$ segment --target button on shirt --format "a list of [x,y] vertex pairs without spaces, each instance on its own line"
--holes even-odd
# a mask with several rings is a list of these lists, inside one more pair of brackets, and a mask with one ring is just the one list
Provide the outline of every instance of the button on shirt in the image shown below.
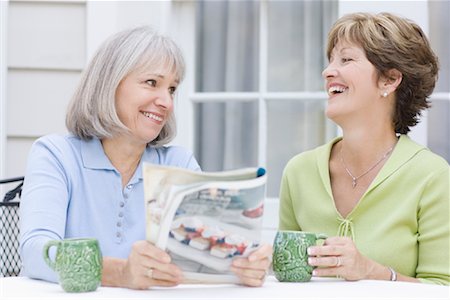
[[50,135],[38,139],[33,145],[30,151],[21,202],[21,229],[20,248],[23,264],[22,275],[57,282],[56,274],[42,260],[42,249],[47,240],[77,237],[93,237],[98,239],[103,256],[127,258],[134,242],[145,239],[145,221],[142,167],[143,162],[180,167],[195,170],[201,169],[190,151],[180,147],[147,147],[135,173],[128,184],[123,189],[120,174],[113,166],[104,153],[100,140],[95,138],[85,141],[73,136]]

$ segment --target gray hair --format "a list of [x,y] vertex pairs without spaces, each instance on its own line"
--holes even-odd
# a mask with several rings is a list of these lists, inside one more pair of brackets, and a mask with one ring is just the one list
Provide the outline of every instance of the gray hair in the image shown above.
[[[83,73],[80,82],[68,107],[66,118],[66,126],[71,133],[85,140],[95,137],[102,139],[129,132],[128,128],[121,122],[117,114],[115,104],[115,93],[120,82],[133,71],[145,68],[157,71],[167,70],[174,75],[180,83],[184,77],[185,65],[181,51],[175,43],[169,38],[158,34],[149,27],[143,26],[119,32],[107,39],[98,50]],[[176,124],[173,112],[159,134],[154,140],[149,142],[150,145],[161,146],[171,141],[176,136]]]

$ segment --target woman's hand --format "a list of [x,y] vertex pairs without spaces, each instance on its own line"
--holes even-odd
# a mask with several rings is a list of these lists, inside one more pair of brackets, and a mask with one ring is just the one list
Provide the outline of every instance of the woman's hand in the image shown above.
[[259,287],[263,284],[268,273],[268,270],[270,266],[272,257],[272,246],[265,244],[245,258],[238,258],[234,259],[232,263],[231,270],[233,272],[238,276],[242,284],[249,286]]
[[[338,276],[351,281],[365,279],[389,279],[389,270],[364,256],[360,253],[351,239],[346,237],[329,237],[322,246],[312,246],[308,248],[308,253],[310,256],[307,262],[312,266],[322,267],[313,270],[313,276]],[[380,276],[384,278],[374,278]]]
[[131,252],[122,271],[121,279],[125,287],[135,289],[146,289],[152,286],[174,286],[180,283],[182,279],[182,272],[179,267],[171,263],[171,258],[167,253],[147,241],[139,241],[133,244]]

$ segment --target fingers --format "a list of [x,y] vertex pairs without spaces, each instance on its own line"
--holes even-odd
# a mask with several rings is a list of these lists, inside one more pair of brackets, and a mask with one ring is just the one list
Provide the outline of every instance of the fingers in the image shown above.
[[353,243],[350,238],[342,237],[331,237],[326,239],[323,246],[315,246],[309,247],[307,251],[310,256],[308,259],[308,264],[312,266],[319,267],[324,267],[312,274],[318,276],[328,276],[322,274],[327,274],[336,275],[338,271],[335,269],[341,268],[345,261],[345,255],[348,251],[348,245],[351,245]]
[[351,238],[347,237],[343,237],[335,236],[336,237],[331,237],[327,238],[324,242],[324,245],[345,245],[352,242]]
[[164,251],[158,248],[152,244],[145,241],[141,241],[144,243],[137,243],[135,251],[143,257],[140,259],[140,263],[144,268],[145,270],[152,269],[153,271],[153,279],[166,280],[179,282],[182,278],[182,272],[180,268],[175,265],[170,263],[172,258]]
[[173,286],[179,284],[183,277],[183,275],[180,268],[175,265],[170,263],[171,259],[169,255],[165,252],[146,241],[138,241],[133,245],[124,270],[126,285],[131,288],[138,289],[145,289],[154,286]]
[[255,286],[253,287],[261,286],[264,282],[267,276],[269,267],[271,263],[272,249],[271,245],[262,245],[259,249],[255,251],[247,258],[237,258],[233,260],[232,265],[230,269],[238,276],[242,284],[249,286]]
[[367,258],[360,253],[355,244],[350,238],[342,237],[327,238],[323,246],[314,246],[308,248],[308,253],[310,256],[308,259],[308,264],[315,267],[320,267],[313,270],[313,276],[338,276],[347,280],[358,280],[366,278],[373,268],[373,261]]
[[320,246],[312,246],[307,249],[309,255],[318,256],[338,256],[342,255],[346,246],[350,245],[353,243],[351,239],[346,237],[330,237],[325,240],[324,245]]
[[318,269],[314,269],[312,273],[313,276],[324,277],[338,276],[341,275],[339,270],[335,268],[316,268]]
[[235,273],[238,277],[243,278],[261,279],[265,279],[264,278],[267,274],[266,270],[258,269],[247,269],[239,268],[232,266],[230,269],[231,271]]
[[316,266],[335,267],[333,268],[341,267],[343,264],[343,260],[344,258],[340,256],[328,256],[326,257],[309,257],[308,260],[308,264],[312,266]]
[[267,276],[268,272],[267,270],[263,269],[251,269],[232,266],[231,266],[230,270],[237,275],[239,279],[242,284],[249,286],[257,287],[262,286]]
[[171,262],[171,257],[164,251],[147,241],[139,241],[134,244],[133,247],[132,252],[133,250],[137,253],[143,256],[147,256],[159,262],[167,264]]
[[[129,272],[134,277],[132,287],[137,288],[147,288],[153,286],[174,286],[181,282],[183,278],[183,274],[180,268],[175,265],[170,263],[171,259],[168,254],[150,243],[145,241],[139,241],[134,244],[129,258],[127,263]],[[271,262],[272,252],[272,245],[265,244],[253,252],[247,257],[236,258],[232,263],[231,269],[239,278],[241,283],[248,286],[260,286],[265,282]]]
[[179,282],[175,282],[160,280],[153,280],[152,285],[153,286],[170,287],[178,286]]
[[272,255],[272,246],[268,244],[264,244],[256,250],[249,255],[248,260],[251,262],[261,260],[265,258],[270,258]]
[[267,270],[269,267],[271,263],[271,259],[268,257],[264,257],[264,258],[254,261],[250,261],[250,259],[248,258],[237,258],[233,260],[232,265],[235,267],[241,268],[254,269]]
[[172,279],[174,278],[166,277],[169,276],[165,273],[161,273],[160,271],[150,268],[147,268],[145,272],[144,276],[147,277],[147,283],[151,286],[163,286],[167,287],[171,286],[175,286],[180,282]]
[[145,260],[142,265],[142,274],[154,280],[162,280],[174,282],[180,282],[183,278],[183,274],[180,268],[173,264],[163,264],[153,260]]
[[342,246],[338,246],[332,245],[334,246],[315,246],[309,247],[307,251],[309,255],[314,256],[337,256],[342,255],[343,249],[342,251]]

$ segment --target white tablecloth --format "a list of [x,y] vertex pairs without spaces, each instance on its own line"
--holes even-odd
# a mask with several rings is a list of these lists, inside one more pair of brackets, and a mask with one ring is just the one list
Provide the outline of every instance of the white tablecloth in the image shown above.
[[450,287],[427,284],[366,280],[354,282],[349,282],[338,279],[313,278],[309,283],[280,283],[273,277],[269,277],[263,287],[253,288],[236,285],[182,285],[172,288],[156,288],[148,290],[133,290],[118,288],[99,287],[96,292],[73,294],[65,293],[59,285],[42,281],[29,279],[24,277],[0,278],[0,300],[19,299],[142,299],[266,299],[419,299],[423,300],[440,299],[450,300]]

